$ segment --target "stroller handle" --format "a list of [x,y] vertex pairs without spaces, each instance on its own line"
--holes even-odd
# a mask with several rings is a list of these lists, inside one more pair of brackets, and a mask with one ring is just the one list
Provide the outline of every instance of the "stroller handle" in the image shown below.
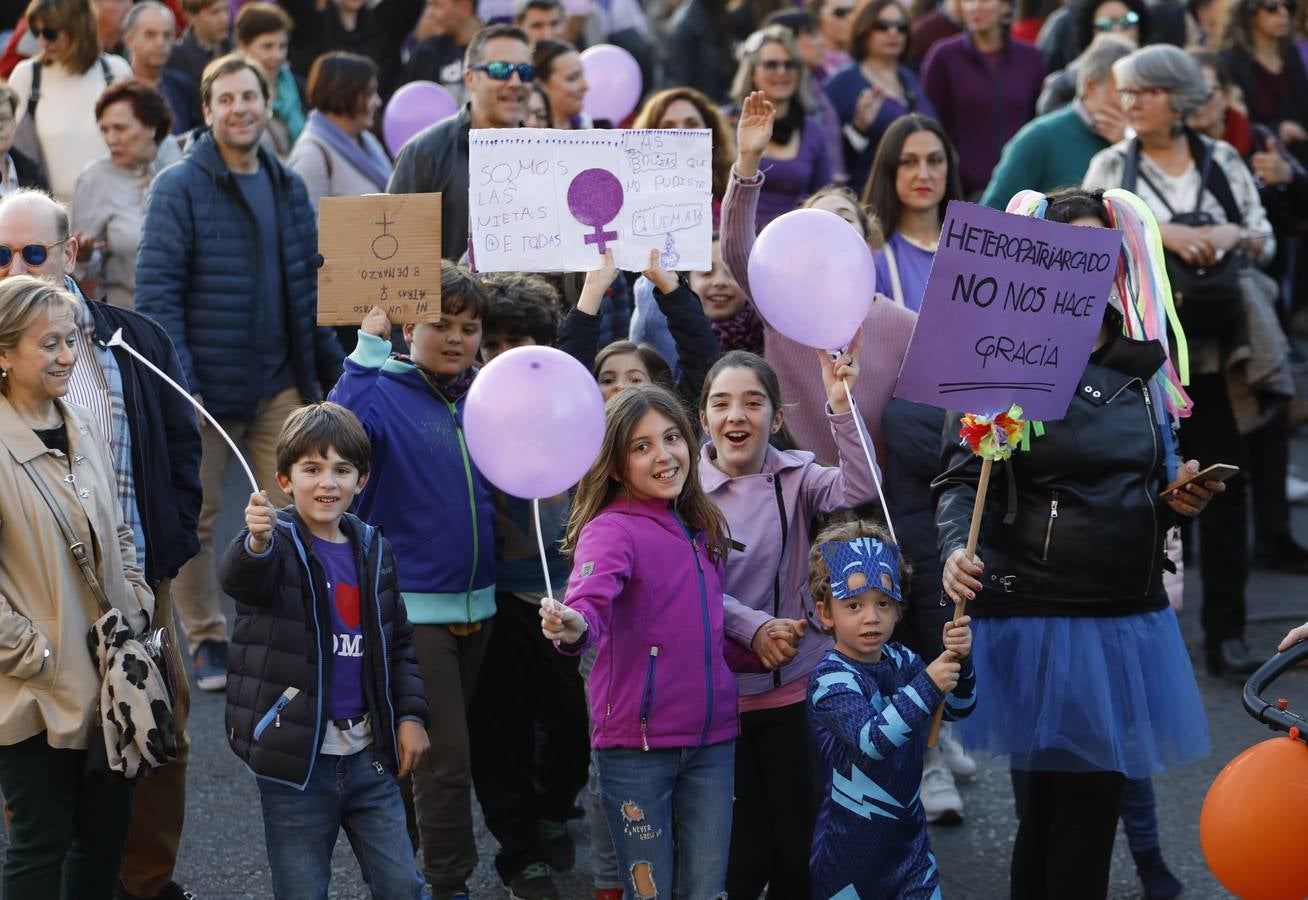
[[1299,715],[1287,709],[1280,709],[1272,702],[1267,701],[1260,695],[1271,683],[1308,658],[1308,641],[1304,641],[1283,652],[1278,653],[1264,663],[1250,676],[1243,689],[1242,699],[1245,710],[1254,718],[1274,730],[1288,732],[1293,728],[1298,729],[1300,740],[1308,744],[1308,723]]

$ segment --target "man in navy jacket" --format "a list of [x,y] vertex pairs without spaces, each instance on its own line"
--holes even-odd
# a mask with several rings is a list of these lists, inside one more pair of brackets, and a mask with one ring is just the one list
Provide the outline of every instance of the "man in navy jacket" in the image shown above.
[[[270,116],[269,89],[262,73],[245,57],[234,54],[216,59],[207,67],[200,87],[207,131],[196,136],[181,161],[158,174],[148,196],[137,260],[136,308],[162,325],[172,339],[191,390],[234,439],[244,441],[260,486],[279,507],[289,502],[275,482],[275,444],[288,413],[305,402],[322,399],[341,371],[342,353],[330,329],[316,327],[317,223],[302,180],[259,145]],[[221,610],[211,537],[220,513],[223,483],[230,450],[214,428],[201,428],[203,502],[198,525],[200,552],[179,574],[175,588],[177,610],[186,631],[200,690],[218,691],[226,687],[227,623]]]

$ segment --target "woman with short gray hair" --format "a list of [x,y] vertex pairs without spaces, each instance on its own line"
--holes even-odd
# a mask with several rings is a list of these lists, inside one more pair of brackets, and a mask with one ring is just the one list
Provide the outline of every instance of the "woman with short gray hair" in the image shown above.
[[[1205,104],[1212,89],[1196,62],[1182,50],[1168,45],[1153,45],[1123,58],[1113,68],[1126,119],[1136,135],[1098,153],[1091,161],[1083,186],[1092,189],[1125,188],[1138,194],[1158,220],[1170,278],[1191,352],[1191,396],[1195,413],[1181,422],[1181,451],[1205,464],[1220,462],[1247,468],[1245,445],[1239,433],[1224,379],[1225,365],[1246,329],[1240,266],[1266,264],[1275,252],[1274,238],[1253,177],[1236,150],[1224,141],[1214,141],[1185,126],[1186,119]],[[1199,526],[1203,591],[1202,620],[1207,668],[1213,674],[1241,675],[1257,666],[1244,644],[1245,592],[1249,566],[1246,488],[1241,473],[1214,501]]]

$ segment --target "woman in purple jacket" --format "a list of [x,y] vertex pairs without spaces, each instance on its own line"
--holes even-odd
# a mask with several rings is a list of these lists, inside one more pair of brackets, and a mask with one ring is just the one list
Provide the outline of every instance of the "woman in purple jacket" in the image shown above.
[[542,631],[565,653],[578,654],[594,643],[598,649],[589,684],[593,745],[598,763],[601,801],[629,895],[700,899],[723,895],[731,819],[737,688],[724,654],[731,652],[757,665],[757,659],[724,639],[722,577],[729,541],[725,519],[699,484],[692,422],[679,401],[664,388],[642,384],[625,389],[608,403],[604,442],[597,460],[578,486],[563,550],[574,562],[565,604],[542,603]]
[[978,198],[988,183],[1005,143],[1033,117],[1046,70],[1040,51],[1033,46],[1009,39],[1008,22],[1012,12],[1012,0],[961,0],[964,33],[936,43],[924,59],[921,75],[922,87],[938,112],[940,121],[958,151],[964,195],[970,198]]
[[[816,353],[822,373],[826,414],[839,457],[839,467],[822,467],[809,452],[776,450],[768,440],[784,427],[778,375],[759,355],[737,350],[722,357],[708,374],[700,404],[701,423],[710,440],[700,450],[700,481],[709,497],[721,508],[731,529],[733,550],[725,569],[727,637],[750,646],[766,665],[784,665],[773,672],[739,676],[741,736],[736,745],[735,806],[727,878],[728,896],[757,898],[766,886],[773,897],[810,897],[809,857],[819,797],[806,704],[807,675],[832,645],[817,629],[803,633],[813,603],[808,588],[809,525],[812,517],[873,502],[877,495],[877,481],[864,454],[843,382],[856,380],[859,366],[853,352],[834,362],[825,353]],[[772,635],[792,631],[802,635],[797,652]]]

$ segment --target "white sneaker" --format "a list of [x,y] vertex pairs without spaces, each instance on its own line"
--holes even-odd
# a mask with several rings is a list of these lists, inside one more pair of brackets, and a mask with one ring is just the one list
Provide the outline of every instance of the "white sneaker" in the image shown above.
[[927,822],[937,824],[957,824],[963,822],[963,801],[956,787],[953,775],[939,757],[938,747],[928,752],[921,785],[920,798]]
[[938,736],[937,746],[940,751],[942,760],[953,775],[957,778],[969,779],[976,774],[978,767],[974,759],[966,752],[961,743],[955,736],[953,732],[953,723],[943,723]]
[[1308,482],[1291,472],[1287,474],[1286,485],[1286,497],[1288,502],[1294,504],[1302,503],[1308,500]]

